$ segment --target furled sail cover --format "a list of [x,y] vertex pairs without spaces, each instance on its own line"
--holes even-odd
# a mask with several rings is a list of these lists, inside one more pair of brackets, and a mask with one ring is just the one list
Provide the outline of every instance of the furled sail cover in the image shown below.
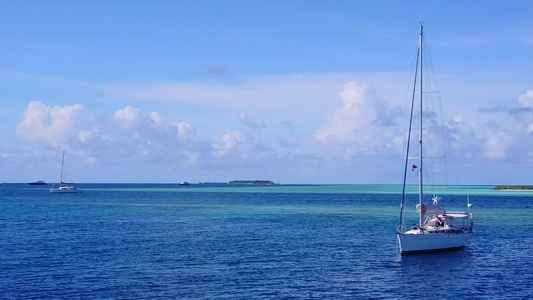
[[[445,214],[446,212],[446,210],[437,205],[434,204],[422,203],[422,214],[424,215],[429,214],[427,215]],[[416,205],[416,210],[419,215],[420,213],[420,204]]]

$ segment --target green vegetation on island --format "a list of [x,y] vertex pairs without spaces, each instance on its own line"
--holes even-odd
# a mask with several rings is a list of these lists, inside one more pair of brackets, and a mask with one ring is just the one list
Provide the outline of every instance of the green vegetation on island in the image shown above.
[[533,186],[497,186],[492,189],[494,190],[532,190],[533,192]]
[[245,184],[262,185],[272,185],[276,184],[272,181],[268,180],[232,180],[234,181],[230,181],[229,184]]

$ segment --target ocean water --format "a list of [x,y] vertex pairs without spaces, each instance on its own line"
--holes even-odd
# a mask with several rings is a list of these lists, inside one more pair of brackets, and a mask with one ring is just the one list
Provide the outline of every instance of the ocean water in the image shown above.
[[[501,299],[531,299],[533,295],[533,192],[493,191],[488,187],[432,187],[436,193],[449,193],[443,206],[460,209],[464,207],[466,194],[472,204],[475,222],[474,236],[468,248],[457,251],[404,256],[398,254],[395,237],[399,214],[400,187],[395,185],[308,185],[242,186],[107,184],[78,184],[81,194],[61,195],[48,193],[48,187],[37,187],[20,184],[2,184],[0,188],[0,299],[9,299],[355,299],[412,299],[416,298]],[[411,202],[415,201],[415,189],[409,188]],[[406,211],[414,211],[412,202],[407,204]]]

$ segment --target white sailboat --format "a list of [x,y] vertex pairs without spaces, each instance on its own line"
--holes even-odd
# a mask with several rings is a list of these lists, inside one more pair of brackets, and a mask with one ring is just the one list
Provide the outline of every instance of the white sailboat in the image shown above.
[[49,189],[50,193],[80,193],[80,191],[76,189],[72,183],[67,183],[63,182],[63,169],[64,165],[65,151],[63,151],[61,169],[60,175],[59,186],[58,188],[54,188],[55,183],[50,190]]
[[[433,203],[424,203],[424,196],[423,173],[424,169],[422,117],[423,101],[422,83],[423,27],[421,23],[420,28],[417,64],[417,68],[420,67],[420,73],[418,78],[415,70],[415,81],[413,89],[413,94],[411,102],[411,114],[409,126],[405,165],[400,217],[400,225],[397,230],[397,239],[401,255],[402,254],[439,251],[446,250],[459,249],[465,247],[472,236],[473,226],[472,214],[470,210],[471,205],[467,202],[467,211],[454,212],[448,211],[438,205],[440,197],[436,196],[432,197]],[[419,89],[418,93],[420,97],[419,102],[419,149],[418,166],[413,165],[413,170],[418,170],[418,183],[419,187],[418,196],[418,205],[416,205],[416,210],[420,220],[416,226],[409,228],[405,227],[404,222],[404,208],[406,179],[408,167],[411,134],[411,130],[413,121],[413,110],[415,106],[415,98],[417,82],[417,77],[419,80]]]

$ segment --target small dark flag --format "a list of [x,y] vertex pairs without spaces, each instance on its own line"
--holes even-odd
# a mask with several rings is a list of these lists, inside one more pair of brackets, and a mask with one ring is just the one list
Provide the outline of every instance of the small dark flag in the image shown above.
[[414,171],[417,167],[417,166],[413,164],[412,167],[412,171]]

